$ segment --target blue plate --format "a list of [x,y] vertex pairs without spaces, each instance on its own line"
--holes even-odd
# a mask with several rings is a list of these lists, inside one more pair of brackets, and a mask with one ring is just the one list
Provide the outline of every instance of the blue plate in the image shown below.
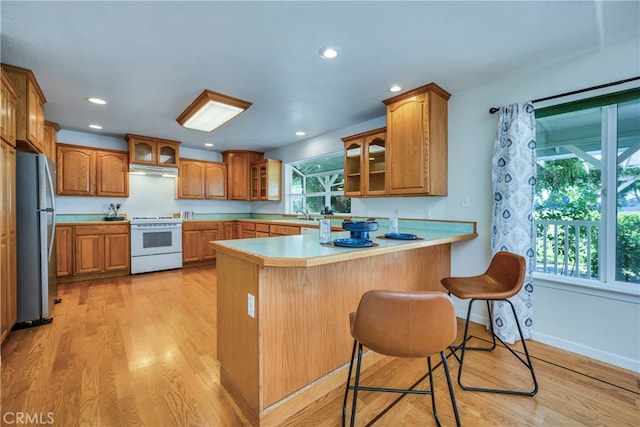
[[416,240],[417,238],[418,237],[414,234],[400,233],[388,233],[384,235],[385,238],[403,240]]
[[336,246],[356,248],[371,247],[374,243],[370,240],[361,239],[345,238],[340,239],[335,239],[332,243]]

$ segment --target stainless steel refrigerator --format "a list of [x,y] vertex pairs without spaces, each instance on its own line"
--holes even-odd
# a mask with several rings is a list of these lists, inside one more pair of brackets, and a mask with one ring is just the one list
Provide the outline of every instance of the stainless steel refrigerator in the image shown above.
[[53,304],[59,301],[57,296],[55,234],[55,164],[43,154],[17,152],[16,161],[17,253],[17,299],[18,311],[16,329],[50,323]]

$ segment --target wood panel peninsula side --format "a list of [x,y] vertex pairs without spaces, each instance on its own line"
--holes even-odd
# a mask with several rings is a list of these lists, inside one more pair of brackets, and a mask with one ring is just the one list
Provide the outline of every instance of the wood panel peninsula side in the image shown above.
[[[402,231],[417,234],[418,240],[408,241],[379,238],[385,232],[372,232],[373,247],[357,249],[318,244],[317,235],[282,236],[265,239],[224,240],[211,242],[217,253],[217,344],[221,383],[253,425],[275,425],[336,387],[342,387],[347,373],[343,368],[348,363],[352,345],[347,315],[356,309],[362,294],[370,289],[419,290],[442,290],[440,279],[450,275],[451,243],[474,239],[477,235],[475,222],[422,221],[421,229]],[[348,237],[348,232],[333,233],[333,238]]]

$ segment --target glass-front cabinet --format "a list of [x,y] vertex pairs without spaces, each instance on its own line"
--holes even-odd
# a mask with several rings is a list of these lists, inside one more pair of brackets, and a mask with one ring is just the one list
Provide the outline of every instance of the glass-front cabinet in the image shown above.
[[129,145],[129,150],[130,162],[140,164],[160,166],[177,167],[179,162],[179,148],[180,142],[138,135],[127,134],[126,139]]
[[281,160],[269,159],[264,159],[260,161],[251,163],[250,168],[250,200],[276,201],[281,200],[281,187],[282,183],[281,174],[282,164]]
[[365,137],[365,145],[367,152],[367,178],[365,191],[366,195],[373,195],[384,194],[385,190],[385,172],[386,164],[385,160],[386,156],[385,147],[385,140],[386,132],[382,132],[382,133]]
[[386,184],[386,127],[343,138],[345,150],[344,165],[345,195],[351,197],[357,197],[376,196],[385,194]]
[[346,196],[358,196],[362,195],[361,177],[362,161],[362,147],[363,141],[361,140],[345,142],[344,176],[345,183],[344,190]]

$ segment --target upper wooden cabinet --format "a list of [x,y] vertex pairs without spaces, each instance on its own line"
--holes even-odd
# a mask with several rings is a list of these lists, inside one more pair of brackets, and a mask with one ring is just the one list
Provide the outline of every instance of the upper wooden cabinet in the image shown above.
[[130,134],[126,134],[126,139],[129,145],[129,152],[130,162],[133,163],[157,166],[178,167],[179,163],[179,150],[180,142],[151,137]]
[[44,135],[41,146],[43,153],[50,159],[55,161],[56,151],[56,139],[57,133],[60,129],[60,126],[56,123],[45,120],[44,125]]
[[85,196],[91,196],[95,195],[96,170],[96,155],[95,150],[85,147],[59,144],[57,147],[57,169],[56,173],[57,179],[57,194],[62,195]]
[[447,104],[450,94],[433,83],[383,101],[387,107],[386,195],[447,195],[447,176],[448,172],[447,139]]
[[42,144],[44,137],[44,106],[46,99],[32,71],[26,69],[5,64],[2,64],[2,68],[11,82],[17,95],[16,110],[16,141],[20,148],[35,152],[43,152],[42,148]]
[[183,199],[226,199],[226,182],[227,168],[225,164],[221,163],[196,160],[182,158],[180,164],[178,178],[178,198]]
[[383,196],[386,192],[386,127],[343,138],[345,156],[344,161],[344,191],[346,196],[352,197]]
[[232,200],[250,200],[250,176],[251,164],[263,159],[263,153],[252,151],[226,151],[222,153],[223,155],[223,161],[227,166],[227,199]]
[[250,165],[250,200],[277,201],[281,200],[282,164],[281,160],[265,159],[258,162],[255,162]]
[[1,74],[1,87],[0,100],[1,104],[0,137],[12,147],[16,147],[16,116],[18,96],[6,73],[2,69]]
[[128,156],[126,152],[103,150],[65,144],[57,144],[57,194],[62,195],[114,197],[128,197],[129,193],[128,164]]
[[224,163],[205,162],[205,199],[226,199],[227,195],[227,167]]
[[185,159],[181,159],[178,176],[178,198],[183,199],[204,199],[204,190],[205,168],[203,162],[197,160]]
[[96,150],[96,196],[128,197],[129,193],[129,181],[128,177],[129,163],[128,156],[126,152]]

